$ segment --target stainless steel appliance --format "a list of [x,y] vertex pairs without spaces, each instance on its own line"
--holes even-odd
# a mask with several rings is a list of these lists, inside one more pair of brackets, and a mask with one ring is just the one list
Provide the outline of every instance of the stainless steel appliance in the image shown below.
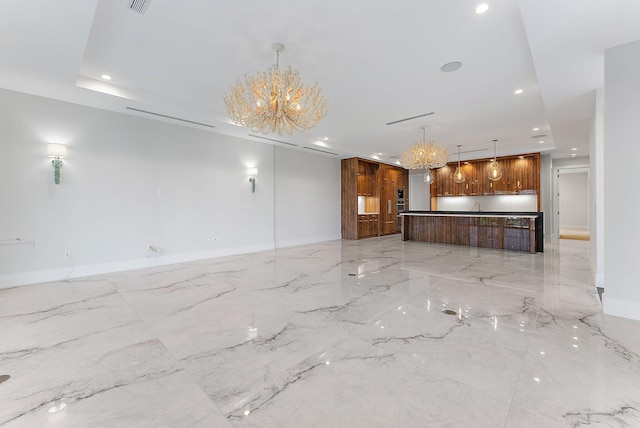
[[400,213],[406,210],[405,203],[406,200],[405,195],[405,188],[397,188],[396,211],[397,216],[396,221],[396,226],[398,231],[400,231],[401,225],[401,218]]

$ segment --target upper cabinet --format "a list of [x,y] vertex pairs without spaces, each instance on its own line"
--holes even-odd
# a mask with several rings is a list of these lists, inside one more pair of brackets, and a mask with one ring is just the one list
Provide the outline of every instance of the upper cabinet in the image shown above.
[[540,195],[540,153],[533,153],[497,158],[498,163],[503,172],[501,180],[493,181],[489,179],[489,171],[492,159],[471,160],[460,164],[466,176],[466,180],[462,183],[455,183],[453,175],[457,167],[457,162],[452,162],[434,171],[434,179],[431,186],[431,197],[458,196],[482,196],[528,194]]
[[357,186],[358,196],[367,196],[372,197],[376,196],[378,191],[377,180],[377,176],[379,168],[379,164],[362,160],[358,160],[357,165]]

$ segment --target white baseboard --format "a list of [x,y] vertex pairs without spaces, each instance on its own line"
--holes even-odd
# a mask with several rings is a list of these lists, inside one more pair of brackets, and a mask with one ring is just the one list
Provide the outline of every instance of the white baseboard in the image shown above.
[[594,283],[596,287],[603,288],[604,288],[604,275],[602,272],[598,272],[593,260],[590,260],[590,268],[591,274],[594,279]]
[[585,225],[560,225],[559,228],[562,229],[574,229],[586,231],[590,231],[589,226]]
[[23,272],[0,275],[0,288],[9,288],[17,286],[63,280],[138,269],[221,257],[231,255],[243,254],[276,249],[342,239],[340,235],[328,235],[294,240],[280,241],[276,243],[266,243],[240,247],[224,248],[199,252],[163,255],[160,256],[106,263],[76,266],[46,270]]
[[115,262],[76,266],[46,270],[23,272],[0,275],[0,288],[8,288],[17,286],[69,279],[152,267],[213,258],[231,255],[244,254],[261,251],[272,250],[276,247],[273,243],[266,243],[254,245],[219,249],[188,253],[164,255],[157,257],[150,257],[141,259],[127,260]]
[[337,240],[341,240],[341,235],[328,235],[326,236],[322,236],[305,238],[301,239],[289,240],[276,241],[276,248],[281,248],[297,246],[329,241]]
[[596,272],[595,275],[595,283],[596,287],[604,288],[605,281],[604,280],[604,275],[605,274]]
[[640,320],[640,302],[636,301],[625,300],[617,298],[608,297],[606,291],[603,295],[603,313],[609,315],[636,320]]

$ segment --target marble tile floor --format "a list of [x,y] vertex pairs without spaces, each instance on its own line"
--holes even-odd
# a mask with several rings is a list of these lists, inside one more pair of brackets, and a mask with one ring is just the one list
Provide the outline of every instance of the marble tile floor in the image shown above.
[[0,385],[0,427],[578,427],[640,427],[640,323],[602,315],[597,292],[590,280],[587,241],[561,241],[547,244],[544,255],[399,241],[398,235],[357,241],[337,241],[93,277],[0,290],[0,374],[11,377]]

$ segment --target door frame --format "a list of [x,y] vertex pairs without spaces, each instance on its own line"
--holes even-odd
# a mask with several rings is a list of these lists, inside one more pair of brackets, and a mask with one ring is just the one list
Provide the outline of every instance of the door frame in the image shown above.
[[591,176],[590,172],[590,168],[588,164],[577,165],[553,167],[552,180],[552,195],[551,202],[552,214],[551,218],[552,226],[552,239],[559,239],[559,226],[560,222],[559,205],[559,185],[558,181],[560,173],[578,173],[587,172],[587,224],[589,224],[590,213],[589,210],[590,203],[589,199],[590,195],[589,192]]

